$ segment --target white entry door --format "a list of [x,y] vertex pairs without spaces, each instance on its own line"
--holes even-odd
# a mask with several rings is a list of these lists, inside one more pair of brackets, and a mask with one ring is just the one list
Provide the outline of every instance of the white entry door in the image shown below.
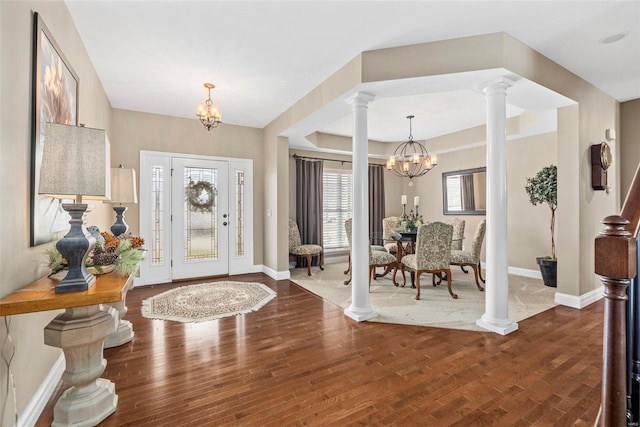
[[172,187],[172,221],[173,233],[172,244],[173,264],[172,279],[180,279],[228,274],[229,261],[228,244],[229,237],[228,178],[228,163],[223,161],[183,158],[173,158],[172,163],[173,174]]
[[147,254],[141,265],[140,277],[135,283],[141,285],[170,282],[177,279],[183,279],[260,271],[253,264],[253,186],[252,161],[248,159],[220,158],[169,153],[140,151],[140,235],[144,237]]

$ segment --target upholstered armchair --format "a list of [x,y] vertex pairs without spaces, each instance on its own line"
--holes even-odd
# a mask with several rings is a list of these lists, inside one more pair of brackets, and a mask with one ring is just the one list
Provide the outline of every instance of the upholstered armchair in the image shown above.
[[324,258],[322,246],[311,244],[302,244],[300,232],[296,222],[289,218],[289,255],[298,258],[304,258],[306,259],[308,275],[311,276],[310,268],[313,255],[319,257],[319,266],[320,270],[324,270],[323,265]]
[[[399,267],[396,257],[385,250],[375,250],[373,245],[369,244],[369,287],[374,274],[376,266],[377,267],[395,268],[394,272],[393,281],[394,285],[398,286],[395,279],[398,267]],[[350,248],[352,247],[352,218],[345,220],[345,232],[346,232]],[[351,271],[351,260],[349,255],[349,266],[345,274],[350,273]],[[346,285],[350,284],[351,280],[351,276],[343,283]]]
[[[349,246],[351,246],[352,224],[352,219],[349,219],[345,221],[345,231],[349,242]],[[379,245],[371,245],[371,249],[374,251],[386,251],[386,247]],[[348,266],[347,270],[344,271],[344,275],[349,274],[351,267],[351,262],[350,253],[349,251],[348,260]]]
[[415,254],[405,255],[401,261],[403,280],[405,280],[405,269],[415,272],[415,280],[417,291],[415,299],[420,300],[420,277],[422,273],[432,273],[434,276],[432,280],[435,286],[435,274],[441,273],[446,273],[448,282],[448,288],[450,295],[455,299],[459,297],[452,292],[450,264],[451,258],[451,243],[453,232],[453,226],[442,222],[431,222],[419,227],[417,233]]
[[397,242],[388,242],[392,239],[392,235],[399,233],[402,229],[401,222],[401,217],[392,216],[383,219],[383,234],[384,240],[388,243],[384,243],[384,247],[389,253],[396,254],[397,252]]
[[486,230],[486,219],[483,219],[476,228],[471,245],[471,249],[469,251],[459,250],[451,250],[451,265],[457,265],[462,267],[469,266],[473,268],[475,277],[476,284],[479,290],[483,292],[484,288],[479,282],[486,283],[482,275],[480,264],[480,253]]

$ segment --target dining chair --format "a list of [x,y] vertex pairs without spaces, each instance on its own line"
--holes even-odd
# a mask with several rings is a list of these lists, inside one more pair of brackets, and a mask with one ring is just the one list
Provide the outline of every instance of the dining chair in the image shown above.
[[465,220],[460,219],[456,217],[451,220],[446,222],[453,225],[453,232],[452,243],[451,250],[462,250],[464,236],[465,224]]
[[[451,220],[446,222],[452,224],[454,228],[453,231],[452,246],[452,250],[462,250],[463,248],[464,233],[465,227],[465,221],[456,217]],[[467,275],[469,271],[464,266],[460,266],[460,269]]]
[[422,273],[433,273],[432,280],[435,287],[435,274],[440,274],[445,273],[447,277],[449,292],[453,299],[458,299],[457,295],[453,293],[451,286],[451,273],[450,269],[451,253],[451,243],[453,232],[453,225],[440,222],[430,222],[419,227],[417,232],[415,253],[403,256],[401,262],[402,277],[405,281],[405,268],[415,273],[415,281],[417,292],[415,299],[420,300],[420,277]]
[[456,265],[461,267],[468,266],[472,267],[474,271],[476,285],[480,291],[484,291],[484,287],[479,282],[485,283],[485,279],[482,276],[480,261],[480,254],[486,230],[486,219],[483,219],[476,228],[471,245],[471,250],[467,251],[461,250],[451,250],[451,265]]
[[322,246],[313,244],[302,244],[300,233],[297,224],[294,220],[289,219],[289,255],[297,258],[305,258],[307,266],[308,276],[311,276],[310,268],[313,255],[319,257],[319,266],[320,270],[324,270],[323,266],[324,258],[323,250]]
[[[351,246],[350,239],[350,238],[352,231],[352,219],[349,219],[345,221],[345,231],[349,242],[349,246]],[[371,245],[371,249],[374,251],[386,251],[386,247],[379,245]],[[348,260],[348,265],[347,270],[344,271],[344,275],[349,274],[351,267],[351,262],[350,253],[349,251]],[[381,276],[377,276],[375,277],[379,277]]]
[[[398,286],[396,282],[396,276],[399,265],[395,256],[385,250],[375,250],[373,245],[369,244],[369,287],[370,287],[372,278],[374,277],[375,268],[378,267],[395,268],[393,278],[392,280],[395,286]],[[349,245],[351,252],[352,242],[352,218],[345,220],[345,232],[346,232]],[[351,258],[349,253],[349,266],[345,274],[351,273]],[[351,283],[351,274],[350,275],[349,279],[344,282],[345,286]]]
[[397,252],[397,244],[395,241],[391,241],[393,236],[402,230],[401,222],[401,218],[396,216],[391,216],[383,219],[383,238],[388,243],[384,243],[384,247],[389,253],[396,254]]

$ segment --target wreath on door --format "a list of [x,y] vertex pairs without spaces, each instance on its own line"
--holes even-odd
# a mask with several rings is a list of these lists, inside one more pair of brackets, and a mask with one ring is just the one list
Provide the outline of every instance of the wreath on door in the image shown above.
[[217,192],[212,183],[205,181],[197,181],[199,182],[190,181],[186,190],[186,195],[188,203],[193,211],[211,212],[213,210],[213,206]]

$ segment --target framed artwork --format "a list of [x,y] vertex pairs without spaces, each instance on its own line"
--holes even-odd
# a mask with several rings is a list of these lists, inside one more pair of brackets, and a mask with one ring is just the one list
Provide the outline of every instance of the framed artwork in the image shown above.
[[69,227],[69,216],[62,208],[62,200],[38,195],[38,190],[43,149],[45,124],[49,122],[77,125],[78,115],[78,98],[79,82],[77,76],[38,13],[34,12],[32,91],[32,137],[31,170],[31,247],[52,241],[55,235]]

